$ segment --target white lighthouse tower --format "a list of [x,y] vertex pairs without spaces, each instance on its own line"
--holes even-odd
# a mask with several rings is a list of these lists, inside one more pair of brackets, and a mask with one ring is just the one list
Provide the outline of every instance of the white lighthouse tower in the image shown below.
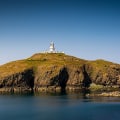
[[54,42],[51,42],[48,50],[47,50],[41,53],[65,53],[63,52],[56,51],[55,47]]
[[49,53],[56,53],[54,43],[52,42],[51,41],[49,49]]

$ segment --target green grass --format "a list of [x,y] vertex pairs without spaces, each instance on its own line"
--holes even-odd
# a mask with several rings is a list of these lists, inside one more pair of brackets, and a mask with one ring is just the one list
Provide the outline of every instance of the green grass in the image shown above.
[[103,90],[104,88],[104,86],[102,85],[98,85],[94,83],[92,83],[91,85],[90,83],[90,88],[89,86],[90,90],[94,91],[99,90]]
[[86,64],[90,66],[92,66],[90,67],[94,69],[90,71],[93,76],[95,76],[96,73],[101,70],[102,72],[106,72],[110,67],[112,68],[118,66],[120,66],[120,65],[114,64],[111,62],[110,62],[103,60],[89,61],[81,59],[71,56],[67,55],[63,53],[38,53],[36,54],[35,54],[29,58],[22,60],[15,61],[5,64],[1,66],[0,67],[0,78],[11,75],[12,74],[13,74],[24,71],[24,70],[32,68],[35,70],[38,68],[36,67],[42,66],[47,69],[51,66],[59,66],[57,67],[64,66],[79,67],[84,65]]

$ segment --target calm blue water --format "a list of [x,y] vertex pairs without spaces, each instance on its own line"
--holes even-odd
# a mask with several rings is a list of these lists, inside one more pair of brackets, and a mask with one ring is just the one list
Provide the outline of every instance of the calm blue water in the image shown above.
[[36,95],[32,94],[25,94],[23,95],[0,95],[0,120],[49,120],[47,119],[52,120],[120,120],[120,97],[97,97],[89,98],[85,97],[80,94],[42,94]]

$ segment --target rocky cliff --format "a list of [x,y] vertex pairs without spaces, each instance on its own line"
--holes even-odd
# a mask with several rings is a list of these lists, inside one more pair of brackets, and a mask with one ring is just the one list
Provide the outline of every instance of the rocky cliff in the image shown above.
[[74,89],[89,88],[92,82],[98,85],[111,86],[119,86],[120,82],[120,65],[110,62],[102,60],[90,61],[85,60],[70,56],[60,53],[50,53],[48,54],[36,54],[29,58],[22,60],[11,62],[4,65],[0,66],[0,91],[16,91],[35,90],[33,91],[42,90],[44,91],[49,90],[58,90],[63,89],[61,90],[69,89],[67,90]]

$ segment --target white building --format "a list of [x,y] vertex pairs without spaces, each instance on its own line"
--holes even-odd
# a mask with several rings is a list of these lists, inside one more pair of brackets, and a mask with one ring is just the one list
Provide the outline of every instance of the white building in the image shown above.
[[63,52],[56,51],[55,47],[54,42],[51,42],[49,48],[50,49],[42,53],[65,53]]
[[49,53],[56,53],[54,43],[52,42],[51,41],[49,49]]

